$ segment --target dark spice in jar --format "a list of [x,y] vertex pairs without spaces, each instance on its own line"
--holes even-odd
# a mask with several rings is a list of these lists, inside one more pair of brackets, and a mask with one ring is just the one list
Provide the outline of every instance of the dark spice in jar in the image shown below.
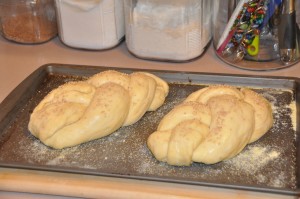
[[2,19],[2,29],[3,35],[6,39],[22,43],[39,43],[47,41],[54,37],[57,33],[56,21],[54,19],[53,21],[45,20],[43,16],[35,16],[30,13],[20,14],[16,16],[12,16],[6,17]]

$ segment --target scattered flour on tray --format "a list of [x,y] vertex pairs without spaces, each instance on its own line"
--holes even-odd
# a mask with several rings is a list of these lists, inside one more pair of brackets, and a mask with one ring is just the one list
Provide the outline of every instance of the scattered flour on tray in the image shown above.
[[[272,128],[270,136],[266,135],[265,139],[260,140],[246,147],[240,154],[233,158],[216,165],[207,165],[195,163],[190,167],[174,167],[158,161],[153,157],[146,144],[149,128],[154,129],[164,115],[176,105],[180,103],[187,94],[185,89],[181,87],[177,87],[170,92],[171,100],[155,112],[149,112],[140,120],[138,124],[130,127],[122,128],[105,138],[62,150],[54,150],[42,144],[39,140],[27,135],[20,138],[20,142],[15,144],[16,155],[13,159],[25,161],[33,165],[37,165],[54,168],[58,167],[62,168],[83,169],[104,172],[110,169],[115,173],[126,175],[169,178],[167,177],[176,177],[176,179],[190,179],[193,181],[200,181],[211,180],[212,183],[217,182],[232,183],[240,184],[242,179],[247,185],[275,187],[282,188],[291,187],[295,186],[296,157],[289,155],[296,152],[292,142],[295,138],[296,121],[296,107],[295,100],[285,104],[280,102],[281,95],[287,95],[286,92],[268,90],[263,92],[264,97],[271,101],[274,112],[274,125]],[[282,140],[282,133],[286,134]],[[26,124],[20,126],[27,126]]]
[[297,127],[297,112],[296,103],[294,100],[289,106],[289,107],[291,111],[291,115],[292,123],[294,131],[296,131]]
[[266,165],[272,161],[280,156],[280,151],[278,151],[267,146],[263,147],[254,145],[254,146],[249,147],[248,150],[246,150],[235,157],[226,161],[224,161],[225,165],[229,165],[233,167],[236,171],[243,172],[249,174],[254,174],[258,171],[260,170]]

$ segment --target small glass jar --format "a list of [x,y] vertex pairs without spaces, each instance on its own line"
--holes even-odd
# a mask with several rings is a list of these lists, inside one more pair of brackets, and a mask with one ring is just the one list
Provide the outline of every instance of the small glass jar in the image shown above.
[[213,16],[214,31],[213,42],[216,53],[220,59],[227,63],[242,69],[255,70],[265,70],[282,69],[297,63],[300,59],[300,34],[298,14],[295,10],[299,10],[300,3],[293,0],[214,0],[214,18]]
[[54,2],[51,0],[0,0],[0,30],[3,37],[11,41],[27,44],[33,44],[42,43],[50,40],[57,35],[57,25],[55,11]]
[[75,48],[94,50],[100,50],[114,47],[120,43],[124,39],[125,32],[123,0],[55,0],[58,20],[59,36],[62,42],[66,45]]
[[186,61],[196,58],[202,54],[209,43],[211,39],[211,10],[212,0],[124,0],[125,14],[126,38],[127,47],[130,52],[139,58],[166,61],[173,61],[177,62]]

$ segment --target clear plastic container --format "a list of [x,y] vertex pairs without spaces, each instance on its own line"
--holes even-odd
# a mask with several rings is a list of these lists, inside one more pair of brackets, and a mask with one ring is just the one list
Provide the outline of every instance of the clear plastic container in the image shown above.
[[55,11],[54,2],[51,0],[0,0],[0,28],[2,36],[7,39],[15,42],[27,44],[31,44],[42,43],[48,41],[53,38],[57,35],[57,25]]
[[126,38],[126,42],[128,50],[137,57],[145,59],[181,62],[182,61],[187,61],[196,58],[202,54],[209,43],[211,39],[211,10],[212,0],[124,0],[125,14]]
[[59,36],[62,42],[68,46],[75,48],[95,50],[99,50],[111,48],[119,44],[122,40],[124,38],[125,32],[123,0],[55,0],[58,20]]
[[213,16],[214,31],[213,42],[216,53],[221,60],[232,65],[243,69],[254,70],[263,70],[282,69],[297,63],[300,59],[300,31],[298,23],[300,13],[295,12],[299,9],[300,3],[294,0],[214,0],[214,18]]

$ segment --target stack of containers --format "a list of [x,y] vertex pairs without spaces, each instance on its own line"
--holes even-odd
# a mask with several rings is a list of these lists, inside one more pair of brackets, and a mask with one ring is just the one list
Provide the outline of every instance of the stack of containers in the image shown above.
[[59,35],[60,39],[65,45],[76,48],[94,50],[108,49],[114,47],[120,43],[124,37],[125,31],[123,1],[121,0],[55,0],[57,12]]
[[124,0],[126,28],[126,43],[128,48],[131,53],[140,58],[157,60],[172,61],[188,61],[201,55],[211,40],[211,14],[212,0]]
[[210,41],[212,36],[211,17],[212,0],[0,0],[1,16],[1,31],[5,38],[22,43],[41,43],[49,40],[57,35],[57,28],[60,40],[67,46],[75,48],[91,50],[100,50],[113,48],[119,44],[125,37],[126,31],[126,42],[128,50],[133,54],[139,58],[165,61],[175,61],[179,62],[191,60],[198,57],[204,52]]

